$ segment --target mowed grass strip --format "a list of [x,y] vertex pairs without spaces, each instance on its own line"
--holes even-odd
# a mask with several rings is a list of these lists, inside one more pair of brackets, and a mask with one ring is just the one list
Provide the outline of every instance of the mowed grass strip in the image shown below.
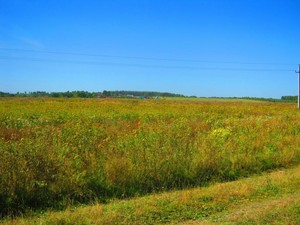
[[15,224],[299,224],[300,220],[300,165],[295,168],[277,171],[236,181],[224,183],[218,183],[208,187],[162,193],[128,200],[114,200],[107,204],[95,204],[91,206],[75,208],[70,208],[62,212],[47,212],[39,217],[25,218],[21,218],[14,220],[7,220],[3,222],[8,225]]

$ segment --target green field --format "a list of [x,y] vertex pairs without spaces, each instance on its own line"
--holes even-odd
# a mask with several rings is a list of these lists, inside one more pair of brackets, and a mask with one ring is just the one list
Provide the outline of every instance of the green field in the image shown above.
[[[287,168],[298,165],[300,161],[300,113],[294,104],[251,101],[241,101],[162,99],[155,100],[123,99],[62,99],[40,98],[0,98],[0,211],[2,217],[37,214],[45,210],[63,210],[67,207],[71,208],[82,204],[103,203],[91,209],[82,208],[74,214],[70,208],[66,213],[71,213],[74,220],[85,212],[98,213],[98,206],[115,215],[117,223],[132,223],[141,224],[143,220],[150,224],[152,219],[137,216],[139,210],[144,211],[143,206],[132,208],[136,200],[122,201],[112,199],[135,198],[150,194],[210,185],[217,182],[231,181],[280,168]],[[188,205],[185,216],[185,208],[162,202],[155,196],[140,198],[136,201],[150,201],[154,208],[159,207],[153,218],[158,218],[160,209],[167,214],[176,211],[181,213],[166,221],[164,213],[161,223],[190,221],[204,218],[196,214],[198,204],[193,207],[193,197],[187,197],[194,210],[190,210]],[[299,212],[299,194],[292,184],[286,184],[286,189],[290,191],[291,197],[284,190],[280,198],[296,198],[288,212]],[[207,201],[214,205],[223,200],[213,187],[207,189],[213,200],[209,196]],[[190,193],[202,195],[202,188],[177,193]],[[213,208],[211,214],[209,206],[207,216],[224,210],[220,207]],[[136,215],[136,219],[118,216],[124,209],[127,215]],[[60,213],[54,214],[49,220],[59,222]],[[285,190],[285,183],[279,183],[279,189]],[[242,198],[237,200],[237,204],[245,204]],[[251,184],[245,180],[245,185],[251,189]],[[170,197],[177,196],[176,192],[171,192]],[[233,182],[228,187],[229,192],[233,187]],[[266,191],[266,196],[276,197]],[[69,222],[61,220],[61,225]],[[154,219],[153,223],[160,222]]]

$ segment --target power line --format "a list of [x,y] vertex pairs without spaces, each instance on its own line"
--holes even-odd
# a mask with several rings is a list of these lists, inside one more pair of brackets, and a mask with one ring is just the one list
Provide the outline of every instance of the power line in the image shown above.
[[93,61],[71,60],[46,59],[40,58],[17,57],[14,57],[0,56],[0,60],[11,60],[28,61],[35,62],[56,63],[61,63],[76,64],[97,65],[108,66],[129,67],[151,68],[172,69],[181,69],[202,70],[212,70],[219,71],[217,70],[228,71],[245,71],[266,72],[290,72],[295,70],[283,69],[273,69],[269,68],[265,69],[255,68],[237,68],[215,67],[206,67],[188,66],[184,66],[162,65],[145,64],[127,63],[115,63],[107,62]]
[[113,55],[103,54],[99,54],[81,53],[75,52],[55,51],[35,50],[31,49],[11,48],[0,48],[0,50],[8,51],[29,52],[35,53],[52,54],[64,55],[83,56],[96,57],[111,58],[130,59],[143,60],[164,61],[182,62],[201,63],[206,63],[223,64],[227,64],[248,65],[272,65],[289,66],[293,65],[294,66],[295,64],[286,63],[264,62],[249,62],[227,61],[221,61],[199,60],[189,59],[167,58],[154,58],[150,57],[132,56]]

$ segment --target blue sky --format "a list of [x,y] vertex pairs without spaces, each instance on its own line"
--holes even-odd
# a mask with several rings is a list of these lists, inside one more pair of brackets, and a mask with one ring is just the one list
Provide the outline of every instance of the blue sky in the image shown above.
[[284,95],[297,95],[297,75],[294,71],[300,62],[300,12],[300,1],[296,0],[174,0],[53,0],[0,0],[0,91],[12,92],[37,91],[64,91],[81,90],[92,91],[115,90],[133,90],[166,91],[188,95],[205,96],[245,96],[278,98]]

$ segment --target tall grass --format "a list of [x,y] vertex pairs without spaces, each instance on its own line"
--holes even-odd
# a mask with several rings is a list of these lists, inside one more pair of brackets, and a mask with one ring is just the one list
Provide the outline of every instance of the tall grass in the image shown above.
[[0,99],[0,209],[1,215],[20,213],[29,208],[40,209],[50,207],[58,209],[77,202],[83,203],[95,200],[105,201],[111,198],[118,198],[141,195],[148,193],[205,184],[212,181],[221,181],[234,180],[247,175],[279,167],[285,167],[300,161],[300,114],[293,104],[280,103],[185,101],[159,100],[73,99],[8,99]]

